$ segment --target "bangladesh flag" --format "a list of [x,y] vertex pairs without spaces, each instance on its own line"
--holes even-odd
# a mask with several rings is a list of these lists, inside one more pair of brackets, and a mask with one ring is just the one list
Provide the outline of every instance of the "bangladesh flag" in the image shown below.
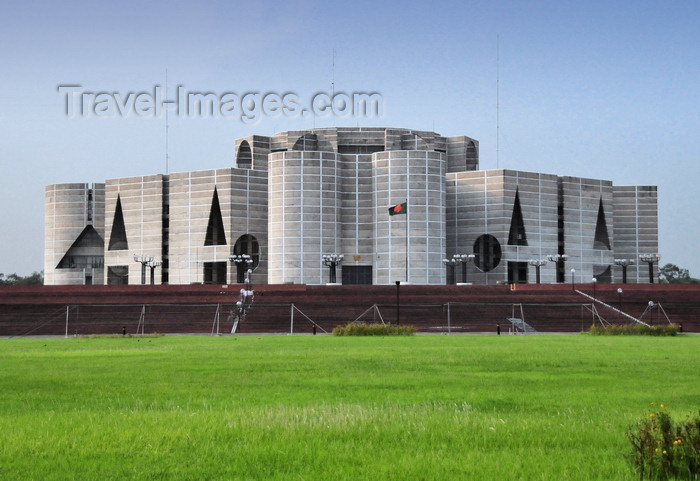
[[407,202],[403,202],[405,203],[395,205],[395,206],[391,207],[388,209],[390,217],[391,216],[403,214],[407,214]]

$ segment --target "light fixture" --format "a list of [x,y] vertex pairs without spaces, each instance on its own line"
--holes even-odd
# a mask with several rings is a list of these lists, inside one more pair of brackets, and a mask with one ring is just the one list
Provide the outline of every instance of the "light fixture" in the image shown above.
[[323,254],[322,257],[323,264],[329,267],[329,284],[336,284],[336,267],[341,264],[344,258],[343,254],[334,254]]
[[545,265],[547,264],[547,260],[543,259],[530,259],[529,261],[528,259],[528,264],[535,267],[536,269],[536,283],[540,285],[540,268]]
[[623,284],[627,284],[627,267],[634,264],[634,259],[614,259],[614,264],[622,267],[623,271],[623,275],[622,280]]
[[456,263],[458,262],[462,264],[462,284],[467,284],[467,269],[466,267],[467,263],[472,261],[476,258],[475,254],[454,254],[453,257],[454,262]]
[[653,285],[653,267],[654,263],[658,263],[661,257],[659,254],[655,253],[653,254],[642,254],[639,256],[641,261],[648,263],[649,267],[649,283]]

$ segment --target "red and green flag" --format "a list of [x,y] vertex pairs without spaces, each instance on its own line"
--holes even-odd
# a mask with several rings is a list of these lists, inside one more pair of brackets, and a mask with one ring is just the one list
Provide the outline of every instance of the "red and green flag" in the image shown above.
[[395,206],[389,208],[389,215],[391,216],[403,214],[407,214],[407,202],[403,202],[405,203],[395,205]]

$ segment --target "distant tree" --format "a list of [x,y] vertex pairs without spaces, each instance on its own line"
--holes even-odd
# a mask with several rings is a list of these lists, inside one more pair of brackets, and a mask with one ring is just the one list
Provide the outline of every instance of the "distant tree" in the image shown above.
[[34,272],[30,275],[25,277],[17,275],[16,273],[10,274],[6,276],[4,273],[0,273],[0,285],[43,285],[44,280],[43,271],[39,272]]
[[673,264],[669,263],[659,268],[659,278],[662,283],[677,284],[696,284],[700,283],[700,279],[695,279],[690,276],[688,269],[681,268]]

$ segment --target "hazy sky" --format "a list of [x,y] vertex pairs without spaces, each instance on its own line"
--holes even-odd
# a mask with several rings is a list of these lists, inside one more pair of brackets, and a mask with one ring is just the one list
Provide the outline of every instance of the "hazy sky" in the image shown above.
[[248,135],[325,126],[386,126],[433,130],[445,135],[468,135],[480,141],[481,169],[497,168],[497,89],[500,93],[499,168],[608,179],[619,185],[659,185],[660,263],[673,262],[700,278],[698,191],[700,168],[700,1],[576,1],[334,2],[325,1],[269,2],[130,2],[69,2],[4,2],[0,10],[0,205],[2,209],[0,272],[26,274],[43,269],[43,216],[45,184],[101,181],[112,178],[165,172],[165,115],[68,116],[60,85],[80,85],[84,91],[118,93],[122,98],[160,86],[173,99],[178,84],[190,91],[243,94],[251,92],[295,93],[305,104],[315,92],[330,92],[333,79],[336,92],[378,92],[384,97],[384,115],[379,119],[293,117],[261,117],[255,125],[242,122],[239,117],[190,118],[169,114],[169,172],[233,166],[235,139]]

